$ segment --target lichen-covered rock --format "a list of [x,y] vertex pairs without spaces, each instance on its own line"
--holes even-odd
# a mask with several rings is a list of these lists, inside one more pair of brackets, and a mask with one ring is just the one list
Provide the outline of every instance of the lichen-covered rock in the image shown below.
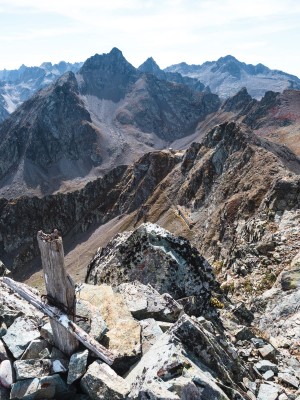
[[129,392],[130,388],[128,384],[124,379],[119,376],[106,364],[102,363],[98,360],[89,366],[88,370],[81,380],[81,386],[85,393],[89,395],[91,399],[96,400],[110,400],[114,399],[117,400],[121,399],[125,399]]
[[139,320],[149,318],[153,318],[157,320],[171,322],[175,322],[183,311],[183,307],[177,302],[167,293],[160,295],[150,284],[144,285],[137,281],[127,283],[123,283],[117,287],[117,292],[123,296],[130,311],[135,318]]
[[129,369],[130,365],[137,361],[141,355],[141,328],[139,323],[132,316],[122,296],[118,293],[114,293],[111,287],[106,285],[94,286],[85,284],[80,291],[80,299],[89,302],[99,310],[108,328],[107,332],[101,341],[101,343],[117,355],[114,363],[114,367],[118,372],[123,373]]
[[12,353],[15,358],[19,358],[23,353],[31,341],[39,337],[40,335],[38,328],[38,325],[36,321],[30,317],[18,317],[14,322],[8,329],[7,333],[3,336],[2,340],[4,341],[6,345]]
[[110,242],[106,248],[96,255],[89,265],[86,282],[96,284],[104,283],[117,286],[124,282],[130,282],[137,280],[145,285],[150,284],[160,293],[169,293],[175,300],[183,297],[195,295],[197,299],[197,309],[199,315],[207,309],[212,289],[216,285],[211,267],[205,259],[190,245],[189,241],[181,237],[177,237],[155,224],[147,223],[142,225],[134,231],[125,233],[117,236]]

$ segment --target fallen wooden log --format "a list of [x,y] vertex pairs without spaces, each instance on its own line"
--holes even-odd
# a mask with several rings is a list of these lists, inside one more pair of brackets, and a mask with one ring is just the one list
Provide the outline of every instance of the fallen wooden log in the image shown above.
[[92,351],[95,355],[107,363],[107,364],[112,365],[116,357],[112,352],[100,344],[94,339],[88,335],[85,331],[72,321],[68,317],[68,316],[56,307],[48,304],[43,303],[38,296],[31,292],[31,290],[26,286],[7,277],[3,277],[3,282],[10,288],[40,311],[48,316],[62,326],[73,336],[79,341],[87,348]]

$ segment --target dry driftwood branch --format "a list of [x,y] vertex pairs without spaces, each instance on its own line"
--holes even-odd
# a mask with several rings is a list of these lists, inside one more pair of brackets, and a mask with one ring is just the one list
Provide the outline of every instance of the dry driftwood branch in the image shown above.
[[61,329],[68,332],[71,336],[75,338],[83,344],[87,348],[92,351],[95,355],[107,363],[107,364],[112,365],[116,356],[110,351],[104,347],[91,337],[82,329],[72,321],[68,318],[69,317],[56,307],[42,302],[39,297],[32,293],[30,289],[20,283],[16,282],[8,277],[4,277],[3,282],[23,298],[43,313],[50,317],[52,321],[53,320],[62,327]]

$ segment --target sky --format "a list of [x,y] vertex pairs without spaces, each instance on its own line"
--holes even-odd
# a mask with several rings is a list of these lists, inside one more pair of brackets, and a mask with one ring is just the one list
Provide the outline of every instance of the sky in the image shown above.
[[206,61],[212,61],[229,54],[244,62],[254,64],[262,63],[273,69],[279,69],[300,77],[300,0],[102,0],[0,0],[0,69],[14,69],[23,64],[33,66],[48,61],[56,63],[62,60],[72,62],[85,60],[96,53],[100,54],[109,52],[113,47],[119,48],[130,63],[137,67],[149,57],[153,57],[161,68],[184,61],[190,64],[201,64]]

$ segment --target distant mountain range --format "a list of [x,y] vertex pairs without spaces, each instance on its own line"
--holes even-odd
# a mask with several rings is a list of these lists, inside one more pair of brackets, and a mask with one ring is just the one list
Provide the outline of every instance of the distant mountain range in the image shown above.
[[[278,70],[272,70],[262,64],[255,65],[247,64],[239,61],[234,57],[230,55],[220,58],[216,61],[212,61],[206,62],[201,65],[189,65],[184,62],[170,66],[163,70],[158,65],[152,57],[148,58],[137,70],[155,75],[158,79],[183,84],[195,90],[200,91],[212,92],[219,95],[223,100],[236,94],[241,88],[246,87],[250,95],[254,98],[259,99],[263,97],[266,91],[271,90],[277,92],[281,92],[286,89],[300,89],[300,79],[297,77]],[[76,73],[80,69],[83,64],[82,62],[72,64],[63,61],[53,65],[49,62],[45,62],[38,67],[27,67],[23,64],[18,70],[4,70],[0,71],[0,123],[24,101],[31,97],[35,92],[55,81],[63,74],[69,71]]]
[[38,90],[50,84],[67,71],[77,72],[83,63],[78,62],[73,64],[62,61],[62,62],[53,65],[51,62],[46,62],[37,67],[29,67],[22,65],[18,70],[0,70],[0,123],[21,104],[30,97]]
[[179,73],[184,76],[200,80],[204,85],[209,87],[212,92],[218,94],[221,98],[225,99],[237,93],[242,87],[246,87],[250,95],[257,99],[262,98],[267,91],[281,92],[286,89],[300,89],[300,79],[297,77],[278,70],[272,70],[262,64],[254,65],[244,63],[239,61],[231,55],[227,55],[218,59],[217,61],[206,62],[201,65],[189,65],[183,62],[166,68],[165,72]]

